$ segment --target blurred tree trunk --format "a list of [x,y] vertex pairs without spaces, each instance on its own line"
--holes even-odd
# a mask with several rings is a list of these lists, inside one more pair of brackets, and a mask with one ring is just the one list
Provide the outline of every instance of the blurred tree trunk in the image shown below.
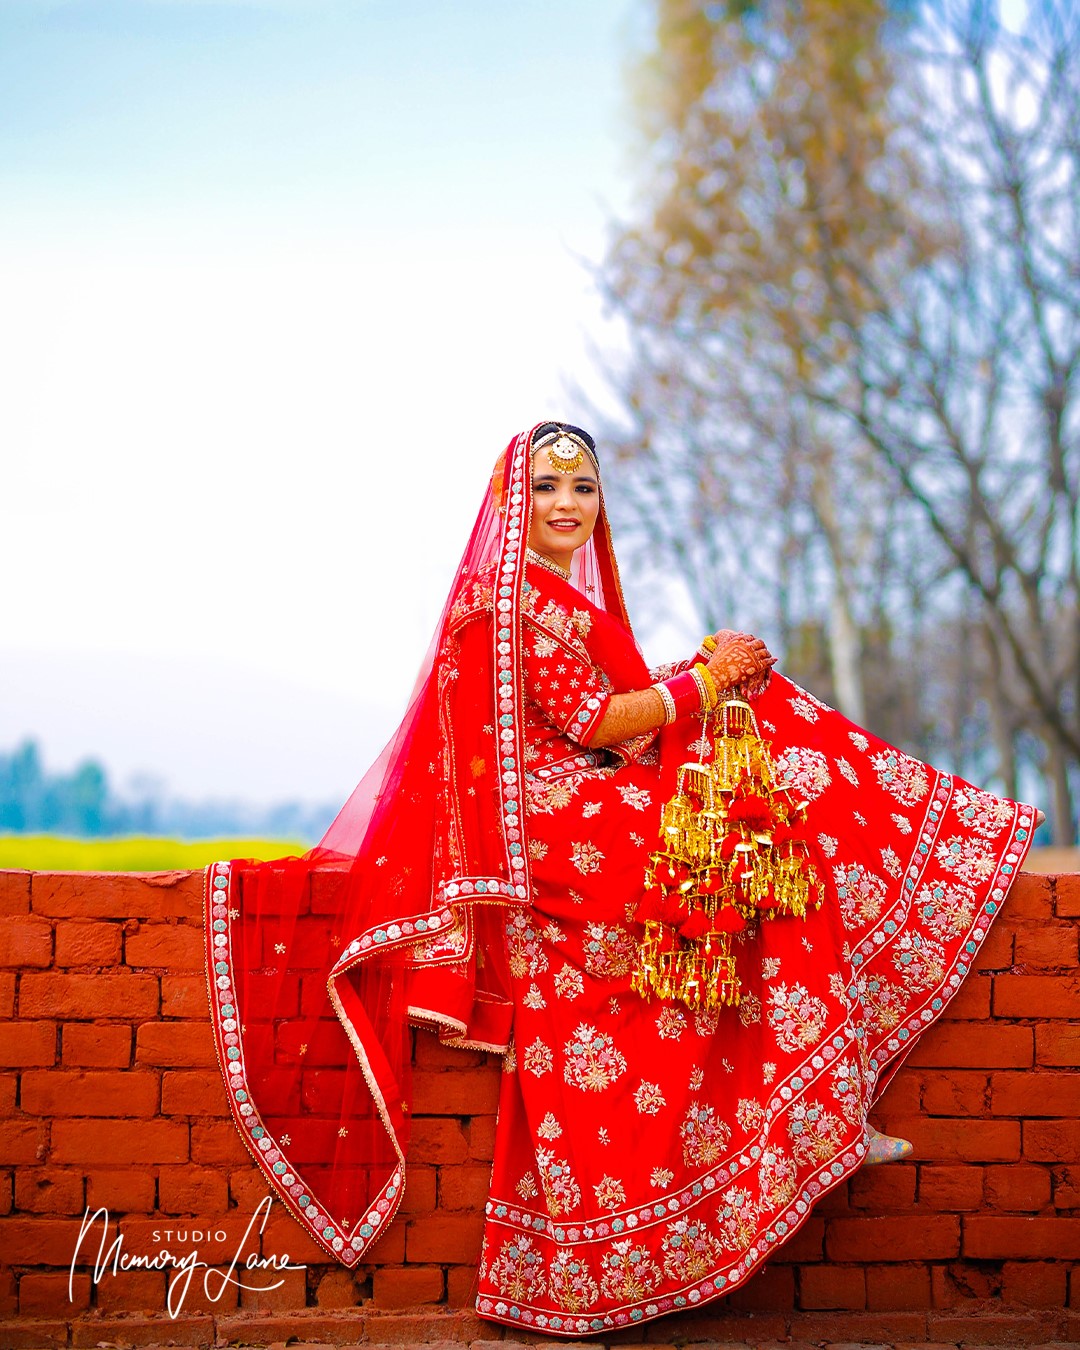
[[[904,683],[935,689],[938,671],[911,669],[915,628],[937,623],[961,641],[972,606],[986,640],[967,651],[987,700],[986,735],[954,738],[998,755],[985,769],[1010,789],[1036,766],[1049,780],[1055,843],[1072,842],[1080,760],[1080,422],[1076,396],[1080,334],[1080,11],[1064,0],[1033,0],[1009,28],[989,0],[949,0],[891,8],[882,0],[764,0],[717,6],[696,0],[656,0],[656,45],[640,72],[647,175],[640,219],[616,237],[603,272],[613,307],[626,319],[631,349],[620,380],[631,423],[613,431],[632,509],[664,501],[663,534],[650,534],[651,557],[682,569],[704,622],[714,622],[718,598],[735,622],[782,607],[791,633],[815,622],[829,634],[833,697],[854,717],[880,702],[900,707]],[[874,672],[895,686],[867,696],[868,633],[890,634],[901,648]],[[899,737],[920,748],[924,728],[914,722]],[[928,707],[923,717],[948,722],[948,709]]]

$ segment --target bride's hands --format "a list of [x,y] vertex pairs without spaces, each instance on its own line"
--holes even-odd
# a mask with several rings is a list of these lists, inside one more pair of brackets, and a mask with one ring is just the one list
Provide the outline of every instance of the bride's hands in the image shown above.
[[762,640],[745,633],[721,630],[714,635],[715,647],[709,660],[707,667],[718,689],[738,689],[748,694],[759,694],[767,682],[769,672],[776,661]]

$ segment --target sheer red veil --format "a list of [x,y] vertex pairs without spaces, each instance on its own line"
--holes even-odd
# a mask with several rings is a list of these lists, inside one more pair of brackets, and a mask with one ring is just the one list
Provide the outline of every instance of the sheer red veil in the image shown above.
[[[528,903],[529,860],[520,790],[524,773],[518,623],[532,500],[530,461],[533,440],[547,423],[511,440],[495,466],[404,719],[317,846],[299,859],[215,864],[207,873],[207,938],[213,1025],[233,1118],[274,1191],[317,1242],[347,1265],[355,1265],[388,1225],[401,1200],[410,1118],[410,1025],[432,1025],[448,1044],[506,1049],[512,1017],[501,934],[504,907]],[[592,603],[628,625],[603,499],[592,540],[575,555],[574,582]]]

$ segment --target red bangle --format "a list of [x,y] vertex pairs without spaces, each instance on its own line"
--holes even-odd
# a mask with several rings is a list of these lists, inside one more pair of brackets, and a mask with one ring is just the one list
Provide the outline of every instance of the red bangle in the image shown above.
[[691,715],[703,711],[703,699],[701,686],[690,670],[662,681],[673,700],[677,716]]

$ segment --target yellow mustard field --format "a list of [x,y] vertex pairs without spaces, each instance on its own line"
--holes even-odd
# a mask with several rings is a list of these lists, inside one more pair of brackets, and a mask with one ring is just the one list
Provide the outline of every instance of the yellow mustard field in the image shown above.
[[59,871],[128,872],[197,869],[217,860],[236,858],[270,859],[303,853],[308,846],[298,841],[233,838],[190,841],[148,836],[137,836],[88,840],[46,835],[0,835],[0,869],[23,869],[39,871]]

